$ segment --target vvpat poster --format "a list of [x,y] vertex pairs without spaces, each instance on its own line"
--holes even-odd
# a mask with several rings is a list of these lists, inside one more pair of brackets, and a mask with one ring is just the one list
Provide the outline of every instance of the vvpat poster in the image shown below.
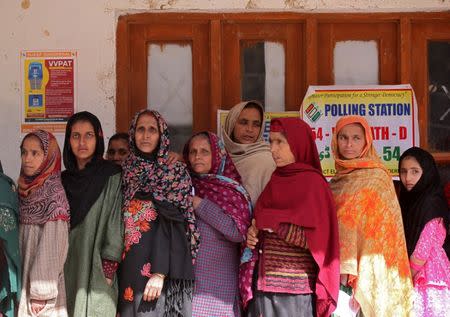
[[77,51],[25,51],[21,52],[22,80],[22,110],[21,133],[27,133],[36,129],[43,129],[53,133],[64,133],[67,119],[75,112],[76,98],[76,65]]
[[331,143],[336,123],[341,117],[349,115],[359,115],[365,117],[371,127],[375,147],[381,159],[393,176],[398,176],[398,161],[402,153],[411,146],[419,146],[419,134],[417,112],[417,104],[413,89],[410,85],[379,85],[375,86],[310,86],[306,94],[301,107],[301,116],[311,127],[314,132],[319,153],[324,176],[331,177],[336,173],[331,147]]

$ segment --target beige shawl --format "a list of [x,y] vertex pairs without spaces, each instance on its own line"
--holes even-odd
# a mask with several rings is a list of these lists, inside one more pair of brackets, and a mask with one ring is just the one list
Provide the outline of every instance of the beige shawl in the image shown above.
[[262,139],[264,123],[262,127],[256,143],[248,144],[242,144],[234,142],[231,137],[238,118],[241,112],[249,102],[254,103],[261,107],[261,112],[264,113],[262,105],[256,101],[246,101],[235,105],[230,111],[225,122],[222,133],[226,149],[229,153],[238,171],[242,178],[243,185],[249,193],[252,201],[252,205],[254,206],[259,196],[268,182],[276,166],[271,154],[269,145]]

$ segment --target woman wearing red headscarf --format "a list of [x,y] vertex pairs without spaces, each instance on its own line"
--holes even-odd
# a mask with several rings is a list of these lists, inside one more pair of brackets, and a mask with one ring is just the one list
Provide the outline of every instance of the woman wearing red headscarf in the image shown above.
[[247,236],[247,245],[255,250],[252,260],[256,262],[257,274],[251,290],[247,288],[243,295],[244,305],[253,297],[248,306],[248,316],[328,316],[335,310],[339,286],[339,260],[338,229],[335,208],[330,190],[322,173],[318,154],[311,128],[299,118],[272,119],[270,137],[271,151],[277,167],[270,180],[258,200],[255,209],[255,218]]
[[61,180],[61,153],[55,138],[51,133],[39,130],[26,135],[21,144],[21,158],[22,164],[19,180],[20,238],[20,247],[22,259],[22,288],[18,316],[67,316],[65,287],[63,269],[68,249],[69,205]]

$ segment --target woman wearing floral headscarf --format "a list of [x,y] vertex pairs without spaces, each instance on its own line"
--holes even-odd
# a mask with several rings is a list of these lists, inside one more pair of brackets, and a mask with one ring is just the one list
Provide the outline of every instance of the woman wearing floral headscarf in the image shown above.
[[130,154],[123,164],[123,185],[124,203],[122,208],[125,222],[125,249],[120,270],[120,294],[119,313],[121,317],[138,316],[164,316],[171,317],[191,315],[194,274],[193,269],[193,261],[196,257],[199,245],[199,236],[196,226],[191,194],[192,184],[184,163],[178,162],[168,165],[168,156],[169,140],[167,124],[157,111],[141,110],[133,119],[130,129]]
[[83,111],[73,115],[67,123],[63,155],[66,170],[62,174],[63,185],[69,201],[71,212],[68,256],[65,266],[65,275],[67,295],[67,304],[69,315],[79,317],[107,317],[116,315],[117,297],[117,287],[116,270],[121,258],[123,247],[123,225],[121,211],[122,200],[120,167],[113,163],[103,159],[104,147],[103,133],[100,122],[96,116],[89,112]]
[[223,143],[215,134],[208,132],[203,132],[195,135],[186,143],[184,150],[184,158],[188,165],[195,191],[194,205],[202,241],[195,267],[195,288],[193,302],[193,317],[234,316],[240,316],[240,310],[238,284],[238,271],[244,269],[243,265],[239,266],[239,245],[245,241],[247,229],[250,224],[251,198],[241,184],[241,178],[229,155],[225,150]]
[[336,204],[339,227],[341,285],[351,288],[353,308],[360,305],[363,316],[367,317],[390,316],[409,316],[412,306],[412,284],[400,210],[391,176],[379,158],[373,145],[372,133],[366,120],[359,116],[345,116],[337,122],[332,141],[332,147],[337,172],[330,184]]
[[63,269],[68,249],[69,205],[61,181],[61,154],[55,137],[49,132],[39,130],[26,135],[21,144],[21,153],[22,165],[19,180],[20,238],[20,246],[22,258],[22,288],[19,306],[19,316],[67,316],[66,303],[66,296]]

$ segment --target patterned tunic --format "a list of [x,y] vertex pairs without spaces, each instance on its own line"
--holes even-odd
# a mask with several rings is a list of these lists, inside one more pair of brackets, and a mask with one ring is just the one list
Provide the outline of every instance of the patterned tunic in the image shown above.
[[310,252],[306,247],[306,240],[304,231],[301,227],[291,224],[281,224],[277,233],[273,233],[263,232],[263,238],[259,249],[260,256],[258,274],[257,289],[266,292],[297,294],[309,294],[315,291],[314,287],[317,276],[317,266]]
[[240,316],[238,288],[239,245],[245,239],[239,232],[235,223],[231,217],[223,212],[221,208],[207,199],[203,199],[196,211],[198,225],[202,238],[197,260],[195,264],[195,286],[193,302],[193,317],[217,317]]
[[[414,310],[415,316],[424,316],[428,317],[437,316],[446,316],[450,310],[450,263],[442,246],[446,236],[446,231],[441,221],[437,217],[427,223],[424,228],[417,243],[414,251],[412,257],[424,262],[414,277],[414,285],[415,295]],[[415,268],[416,264],[411,266]]]
[[63,270],[68,248],[68,223],[60,220],[58,221],[50,221],[43,225],[28,225],[22,224],[20,227],[20,246],[23,262],[23,281],[19,309],[19,316],[35,316],[30,310],[31,306],[31,300],[42,300],[47,301],[45,307],[40,311],[39,316],[46,317],[63,317],[68,316],[66,305],[66,295]]

